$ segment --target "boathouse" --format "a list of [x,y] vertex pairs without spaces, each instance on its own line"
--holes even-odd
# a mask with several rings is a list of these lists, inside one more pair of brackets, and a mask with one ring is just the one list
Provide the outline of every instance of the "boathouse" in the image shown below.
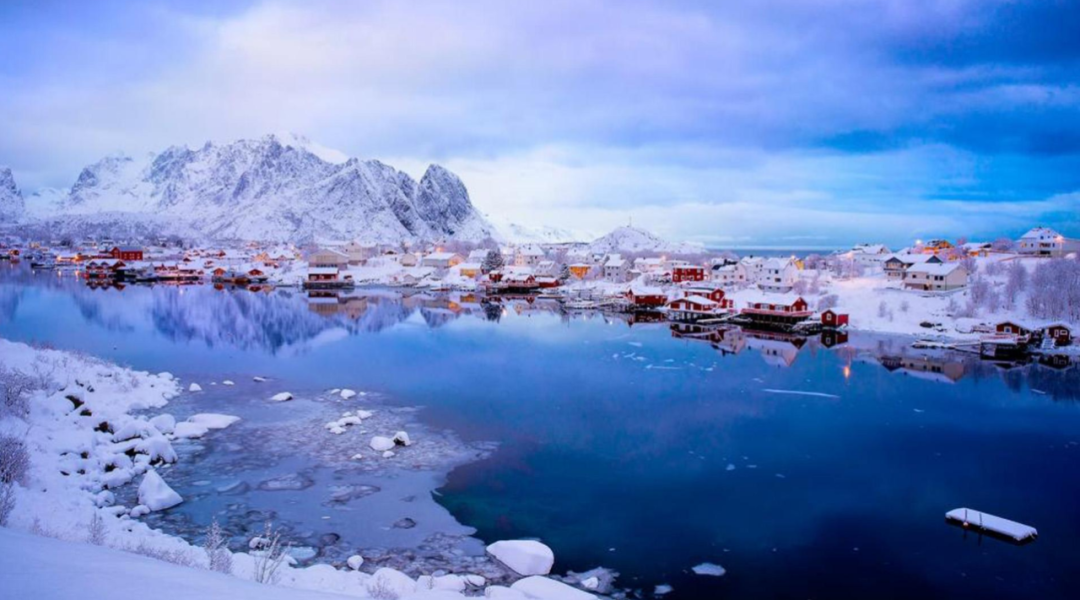
[[824,327],[836,328],[849,325],[849,315],[838,313],[831,309],[828,309],[821,313],[821,322]]

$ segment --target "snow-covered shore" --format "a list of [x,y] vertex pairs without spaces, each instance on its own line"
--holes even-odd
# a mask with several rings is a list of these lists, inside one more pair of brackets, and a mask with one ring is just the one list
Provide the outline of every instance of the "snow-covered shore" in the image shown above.
[[[138,518],[150,511],[166,509],[183,499],[168,486],[170,465],[179,459],[172,442],[193,436],[211,436],[236,421],[227,415],[198,415],[180,423],[161,410],[182,391],[179,381],[169,373],[154,374],[123,368],[89,356],[0,340],[0,363],[7,373],[23,374],[29,410],[26,414],[0,413],[0,434],[24,440],[29,456],[29,471],[14,488],[15,504],[5,526],[22,532],[0,532],[0,548],[26,547],[28,557],[41,553],[34,569],[17,569],[8,590],[25,590],[25,597],[73,597],[97,588],[115,593],[157,593],[161,579],[188,579],[191,593],[201,590],[216,597],[262,597],[317,598],[319,594],[289,594],[254,584],[265,567],[265,543],[253,539],[250,553],[227,553],[235,582],[207,570],[213,567],[208,550],[149,527]],[[475,573],[433,573],[414,578],[392,568],[380,568],[371,573],[360,571],[361,560],[343,570],[324,563],[300,569],[286,558],[270,579],[279,587],[367,598],[464,598],[465,594],[517,599],[592,598],[591,594],[538,572],[520,573],[509,586],[493,585]],[[138,505],[125,506],[117,502],[118,491],[138,486]],[[42,541],[24,532],[64,541]],[[55,572],[50,565],[68,565]],[[177,570],[186,567],[187,577]]]

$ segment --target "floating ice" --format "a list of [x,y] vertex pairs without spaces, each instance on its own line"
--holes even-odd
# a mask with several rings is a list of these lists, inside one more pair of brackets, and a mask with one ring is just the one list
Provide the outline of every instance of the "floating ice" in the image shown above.
[[189,391],[192,392],[200,392],[202,391],[202,387],[198,384],[196,383],[192,383],[189,387]]
[[229,380],[224,380],[221,384],[227,386],[231,386],[235,385],[233,381]]
[[342,389],[340,392],[340,396],[343,400],[347,400],[357,395],[356,391],[349,389]]
[[270,398],[271,401],[276,402],[280,402],[289,401],[293,399],[293,395],[288,392],[283,392],[276,394]]
[[712,563],[705,562],[693,567],[692,570],[697,575],[721,577],[726,574],[726,570],[722,566]]

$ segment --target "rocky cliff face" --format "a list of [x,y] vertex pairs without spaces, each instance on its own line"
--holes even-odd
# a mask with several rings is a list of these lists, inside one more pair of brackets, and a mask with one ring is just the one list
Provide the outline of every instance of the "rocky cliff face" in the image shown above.
[[0,167],[0,222],[12,222],[20,220],[23,216],[25,211],[24,198],[15,183],[13,175],[10,169],[6,167]]

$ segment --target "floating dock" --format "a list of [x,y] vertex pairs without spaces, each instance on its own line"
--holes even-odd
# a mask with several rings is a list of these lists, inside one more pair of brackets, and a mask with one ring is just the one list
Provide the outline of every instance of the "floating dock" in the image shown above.
[[1008,539],[1016,542],[1023,543],[1034,540],[1038,534],[1035,528],[990,514],[967,508],[957,508],[946,513],[946,521],[966,529],[971,529]]

